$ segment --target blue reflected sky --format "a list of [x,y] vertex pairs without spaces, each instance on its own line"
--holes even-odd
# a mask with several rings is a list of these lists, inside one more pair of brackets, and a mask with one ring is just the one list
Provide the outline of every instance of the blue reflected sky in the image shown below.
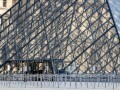
[[119,33],[120,36],[120,0],[108,0],[109,2],[110,7],[112,11],[113,16],[116,23],[117,29]]

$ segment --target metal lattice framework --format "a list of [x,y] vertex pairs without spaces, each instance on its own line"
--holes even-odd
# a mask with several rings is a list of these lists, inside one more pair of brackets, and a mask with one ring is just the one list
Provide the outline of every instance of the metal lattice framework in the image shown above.
[[3,68],[8,61],[15,62],[21,62],[25,61],[28,62],[32,62],[41,61],[39,62],[50,61],[54,72],[55,74],[58,70],[63,72],[66,71],[72,73],[120,73],[120,38],[110,9],[109,4],[107,0],[19,0],[14,6],[1,16],[0,35],[0,56],[1,64],[0,68],[4,69]]

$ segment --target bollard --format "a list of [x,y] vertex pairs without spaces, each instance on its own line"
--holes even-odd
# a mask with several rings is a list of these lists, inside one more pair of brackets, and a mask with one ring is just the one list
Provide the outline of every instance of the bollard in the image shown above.
[[95,90],[95,75],[93,75],[93,86]]
[[107,77],[106,79],[107,76],[105,74],[105,89],[106,87]]
[[25,89],[26,87],[26,75],[24,73],[24,77]]
[[118,78],[117,75],[115,75],[116,79],[115,78],[116,86],[117,88],[117,82]]
[[113,90],[114,90],[114,78],[112,76],[113,82]]
[[71,76],[69,77],[70,79],[70,88],[71,86]]
[[80,75],[80,80],[81,86],[82,88],[82,75]]
[[10,86],[10,74],[8,72],[8,76],[9,80],[8,78],[9,84],[9,88]]
[[108,87],[110,82],[110,77],[108,73],[107,77],[108,75]]
[[75,88],[77,88],[77,74],[75,77]]
[[39,77],[37,73],[37,88],[38,86],[38,77]]
[[53,80],[53,88],[54,86],[55,76],[53,75],[52,74]]
[[57,77],[58,89],[59,87],[59,75],[56,75]]
[[42,89],[42,73],[40,76],[41,86]]
[[66,76],[68,75],[65,75],[65,84],[63,85],[66,85]]

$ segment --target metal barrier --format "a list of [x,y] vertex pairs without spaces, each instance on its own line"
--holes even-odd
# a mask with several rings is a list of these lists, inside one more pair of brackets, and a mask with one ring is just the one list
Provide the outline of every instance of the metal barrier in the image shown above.
[[33,75],[27,74],[17,74],[13,75],[9,74],[7,75],[0,75],[0,87],[30,87],[47,88],[84,88],[82,87],[91,88],[114,88],[112,89],[116,88],[120,88],[120,75],[116,75],[110,74],[103,75],[97,74],[98,75],[92,74],[70,74],[72,75],[63,74],[57,75],[59,74],[37,74]]

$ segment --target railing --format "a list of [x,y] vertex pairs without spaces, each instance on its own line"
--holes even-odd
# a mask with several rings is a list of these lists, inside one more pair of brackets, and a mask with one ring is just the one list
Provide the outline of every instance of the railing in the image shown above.
[[54,74],[55,75],[51,74],[37,74],[33,75],[27,74],[17,74],[13,75],[9,74],[7,75],[0,75],[0,87],[32,87],[49,88],[64,88],[62,87],[67,88],[84,88],[82,87],[87,88],[111,88],[115,89],[116,88],[120,88],[120,75],[108,74],[103,75],[101,74],[72,74],[71,75],[63,74],[60,75]]

